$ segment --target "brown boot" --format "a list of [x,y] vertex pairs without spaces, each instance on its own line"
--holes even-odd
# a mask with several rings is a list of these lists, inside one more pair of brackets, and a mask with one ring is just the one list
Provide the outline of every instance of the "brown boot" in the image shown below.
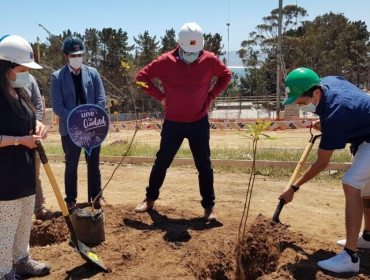
[[76,207],[76,202],[74,201],[66,201],[66,205],[69,213],[70,215],[72,214]]
[[47,220],[51,220],[60,216],[61,216],[61,212],[57,211],[53,212],[49,210],[44,208],[45,209],[42,209],[36,213],[35,214],[35,219],[38,220],[46,221]]
[[215,221],[213,222],[217,221],[217,215],[214,209],[214,207],[209,207],[204,209],[204,219],[208,221]]
[[99,209],[103,207],[108,205],[108,204],[103,197],[99,197],[96,201],[95,199],[94,206],[95,209]]
[[154,200],[153,200],[149,198],[145,198],[144,201],[139,204],[138,204],[134,210],[135,213],[144,213],[149,211],[153,209],[154,205]]

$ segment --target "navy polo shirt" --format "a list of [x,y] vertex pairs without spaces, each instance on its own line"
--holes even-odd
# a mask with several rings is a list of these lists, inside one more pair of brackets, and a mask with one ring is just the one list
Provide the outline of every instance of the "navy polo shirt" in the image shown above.
[[323,93],[315,112],[320,118],[322,135],[319,148],[326,150],[344,149],[346,144],[351,142],[351,139],[365,135],[365,141],[370,143],[370,96],[342,77],[334,76],[329,76],[322,79]]

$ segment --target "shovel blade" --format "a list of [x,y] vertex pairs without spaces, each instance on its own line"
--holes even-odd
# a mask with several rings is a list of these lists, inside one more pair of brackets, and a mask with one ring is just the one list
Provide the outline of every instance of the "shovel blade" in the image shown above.
[[279,218],[281,212],[285,204],[285,200],[283,199],[281,199],[276,209],[272,219],[274,222],[282,224],[281,223],[281,222]]
[[78,241],[78,246],[80,255],[88,262],[92,263],[100,267],[101,268],[106,272],[108,272],[108,270],[105,264],[102,259],[100,259],[97,253],[93,250],[84,244],[82,242]]
[[[79,240],[73,241],[73,240],[72,236],[69,241],[69,245],[73,248],[74,248],[75,252],[79,253],[83,259],[87,261],[89,263],[98,266],[106,272],[110,272],[109,271],[103,260],[99,258],[98,254],[92,249],[80,241]],[[74,243],[76,242],[77,244]]]

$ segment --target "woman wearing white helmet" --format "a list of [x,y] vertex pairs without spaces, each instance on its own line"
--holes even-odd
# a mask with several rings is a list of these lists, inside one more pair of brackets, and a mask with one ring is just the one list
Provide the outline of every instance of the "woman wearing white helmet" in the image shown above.
[[45,139],[47,135],[46,127],[40,122],[36,120],[35,109],[22,88],[29,82],[29,68],[38,69],[43,68],[34,61],[34,56],[30,44],[20,36],[13,35],[0,38],[0,164],[0,176],[1,180],[0,197],[0,279],[8,280],[19,279],[16,273],[20,276],[42,276],[48,274],[51,267],[45,263],[39,263],[31,259],[29,252],[29,241],[35,197],[36,180],[35,175],[35,140],[40,139]]

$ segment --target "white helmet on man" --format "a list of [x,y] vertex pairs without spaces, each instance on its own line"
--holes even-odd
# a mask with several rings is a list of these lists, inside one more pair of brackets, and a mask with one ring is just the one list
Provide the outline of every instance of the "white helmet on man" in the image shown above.
[[204,46],[204,42],[203,33],[201,28],[198,24],[194,23],[185,23],[181,28],[178,34],[178,36],[177,41],[181,48],[186,52],[198,52],[202,50]]
[[34,62],[34,54],[32,48],[28,42],[23,38],[19,36],[15,35],[8,35],[10,36],[5,36],[1,38],[0,45],[0,60],[5,60],[34,69],[40,69],[43,67],[38,64]]

